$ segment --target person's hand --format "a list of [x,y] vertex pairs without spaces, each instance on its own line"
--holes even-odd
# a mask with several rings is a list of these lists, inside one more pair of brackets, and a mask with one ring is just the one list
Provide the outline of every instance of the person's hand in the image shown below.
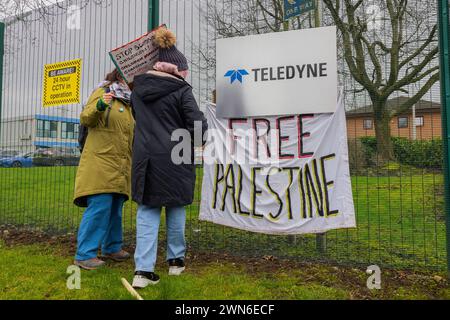
[[109,105],[110,105],[114,96],[114,94],[110,92],[111,93],[106,93],[104,94],[102,99],[104,103],[108,104]]

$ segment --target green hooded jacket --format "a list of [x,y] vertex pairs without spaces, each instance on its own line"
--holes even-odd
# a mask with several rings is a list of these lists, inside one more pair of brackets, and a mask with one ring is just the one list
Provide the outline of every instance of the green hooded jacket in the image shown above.
[[78,206],[83,207],[87,207],[87,196],[99,194],[113,193],[125,195],[128,201],[131,191],[131,169],[132,147],[135,123],[132,113],[131,106],[117,99],[113,99],[109,110],[101,111],[97,110],[97,105],[105,92],[104,88],[98,88],[90,97],[87,104],[83,110],[80,117],[80,123],[88,128],[88,135],[84,146],[76,176],[74,202]]

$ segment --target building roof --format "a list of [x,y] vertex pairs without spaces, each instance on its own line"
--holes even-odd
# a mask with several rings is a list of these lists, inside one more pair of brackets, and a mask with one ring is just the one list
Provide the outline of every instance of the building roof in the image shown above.
[[[436,111],[440,111],[441,107],[440,103],[424,100],[420,100],[416,104],[416,112]],[[357,108],[346,112],[347,116],[355,116],[371,114],[373,113],[373,105],[368,105],[363,107]],[[388,110],[394,110],[397,108],[409,99],[409,97],[402,96],[388,100],[387,105]]]
[[45,120],[50,121],[63,122],[79,124],[80,122],[79,118],[70,118],[57,116],[53,116],[37,114],[35,116],[36,121],[37,120]]

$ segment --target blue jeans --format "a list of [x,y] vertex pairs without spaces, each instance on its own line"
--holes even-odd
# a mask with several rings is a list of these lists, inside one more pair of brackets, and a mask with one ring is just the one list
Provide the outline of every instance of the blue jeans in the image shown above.
[[100,194],[89,196],[87,200],[88,206],[83,215],[78,234],[78,244],[76,260],[83,261],[97,257],[98,249],[101,245],[102,249],[102,254],[111,254],[119,252],[122,248],[122,212],[125,199],[124,195],[112,194]]
[[[161,214],[161,208],[153,208],[142,205],[138,207],[137,216],[137,241],[135,255],[135,259],[136,271],[154,272],[157,256],[158,236]],[[167,260],[180,258],[184,259],[186,250],[185,237],[186,212],[184,207],[171,207],[166,209],[166,222],[167,244]]]

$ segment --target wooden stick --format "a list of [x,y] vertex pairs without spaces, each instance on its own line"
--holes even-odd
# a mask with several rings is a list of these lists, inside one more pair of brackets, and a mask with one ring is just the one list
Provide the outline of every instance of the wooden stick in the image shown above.
[[127,289],[130,294],[138,300],[144,300],[139,294],[129,283],[125,278],[123,278],[121,279],[123,286]]

